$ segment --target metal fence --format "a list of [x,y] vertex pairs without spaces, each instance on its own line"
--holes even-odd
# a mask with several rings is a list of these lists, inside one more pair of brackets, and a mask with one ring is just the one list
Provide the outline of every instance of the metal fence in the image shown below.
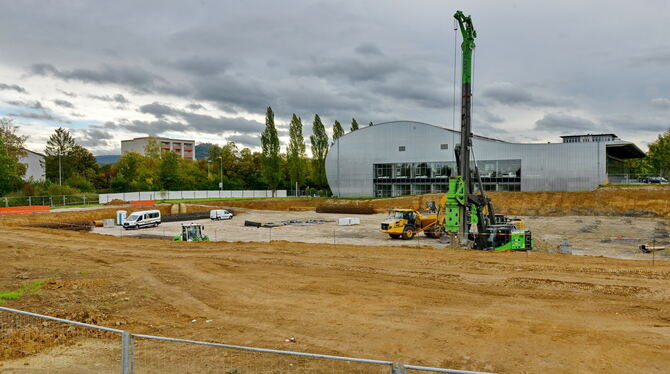
[[[273,197],[273,193],[271,190],[191,190],[187,191],[150,191],[134,192],[99,194],[99,204],[105,204],[113,200],[131,201],[136,200],[170,200],[193,199],[226,198],[264,198]],[[274,197],[287,197],[287,190],[278,190],[274,192]]]
[[258,348],[130,333],[126,331],[32,313],[0,306],[0,363],[4,371],[25,371],[83,373],[200,373],[259,374],[298,373],[314,374],[351,373],[408,374],[422,372],[479,374],[483,372],[477,372],[408,365],[386,361]]
[[71,206],[91,204],[98,204],[98,194],[81,194],[79,195],[58,195],[7,197],[0,198],[0,204],[5,207],[26,206],[40,205],[56,207],[57,206]]

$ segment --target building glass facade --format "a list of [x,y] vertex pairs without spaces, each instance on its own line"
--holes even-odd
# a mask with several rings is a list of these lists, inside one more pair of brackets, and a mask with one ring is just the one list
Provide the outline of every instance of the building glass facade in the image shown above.
[[[434,193],[445,193],[448,188],[448,178],[456,173],[456,164],[452,161],[446,162],[383,163],[373,164],[374,186],[374,193],[376,197],[391,197],[415,194]],[[482,160],[477,163],[484,190],[489,191],[520,191],[521,177],[521,160]],[[474,162],[470,165],[474,172]],[[474,188],[478,189],[476,182]]]

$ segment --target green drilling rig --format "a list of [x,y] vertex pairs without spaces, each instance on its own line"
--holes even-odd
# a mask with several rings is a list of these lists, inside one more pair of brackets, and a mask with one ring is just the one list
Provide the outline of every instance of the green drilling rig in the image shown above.
[[[465,16],[462,11],[457,11],[454,16],[458,23],[463,40],[461,45],[462,55],[462,84],[460,144],[455,145],[455,153],[458,175],[450,177],[445,208],[444,229],[445,233],[449,235],[453,244],[456,240],[464,246],[482,250],[530,250],[534,246],[530,230],[518,228],[503,215],[495,214],[493,205],[485,193],[475,160],[473,169],[469,160],[474,159],[472,152],[471,112],[473,53],[477,35],[470,16]],[[478,190],[475,194],[473,180],[477,182]],[[470,232],[473,225],[477,227],[476,232]]]

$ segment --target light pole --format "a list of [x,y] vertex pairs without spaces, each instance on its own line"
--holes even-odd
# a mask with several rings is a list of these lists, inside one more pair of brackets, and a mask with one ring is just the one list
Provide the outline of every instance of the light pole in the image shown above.
[[59,185],[62,185],[62,171],[61,160],[61,156],[62,150],[59,150],[58,158],[59,166]]
[[223,156],[219,156],[220,162],[220,183],[219,185],[221,192],[223,187],[222,172]]

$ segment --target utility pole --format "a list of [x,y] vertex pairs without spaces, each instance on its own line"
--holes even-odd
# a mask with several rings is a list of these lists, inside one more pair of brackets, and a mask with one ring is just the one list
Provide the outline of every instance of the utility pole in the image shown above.
[[62,170],[61,159],[62,149],[60,149],[59,152],[58,156],[59,168],[59,185],[62,185]]

